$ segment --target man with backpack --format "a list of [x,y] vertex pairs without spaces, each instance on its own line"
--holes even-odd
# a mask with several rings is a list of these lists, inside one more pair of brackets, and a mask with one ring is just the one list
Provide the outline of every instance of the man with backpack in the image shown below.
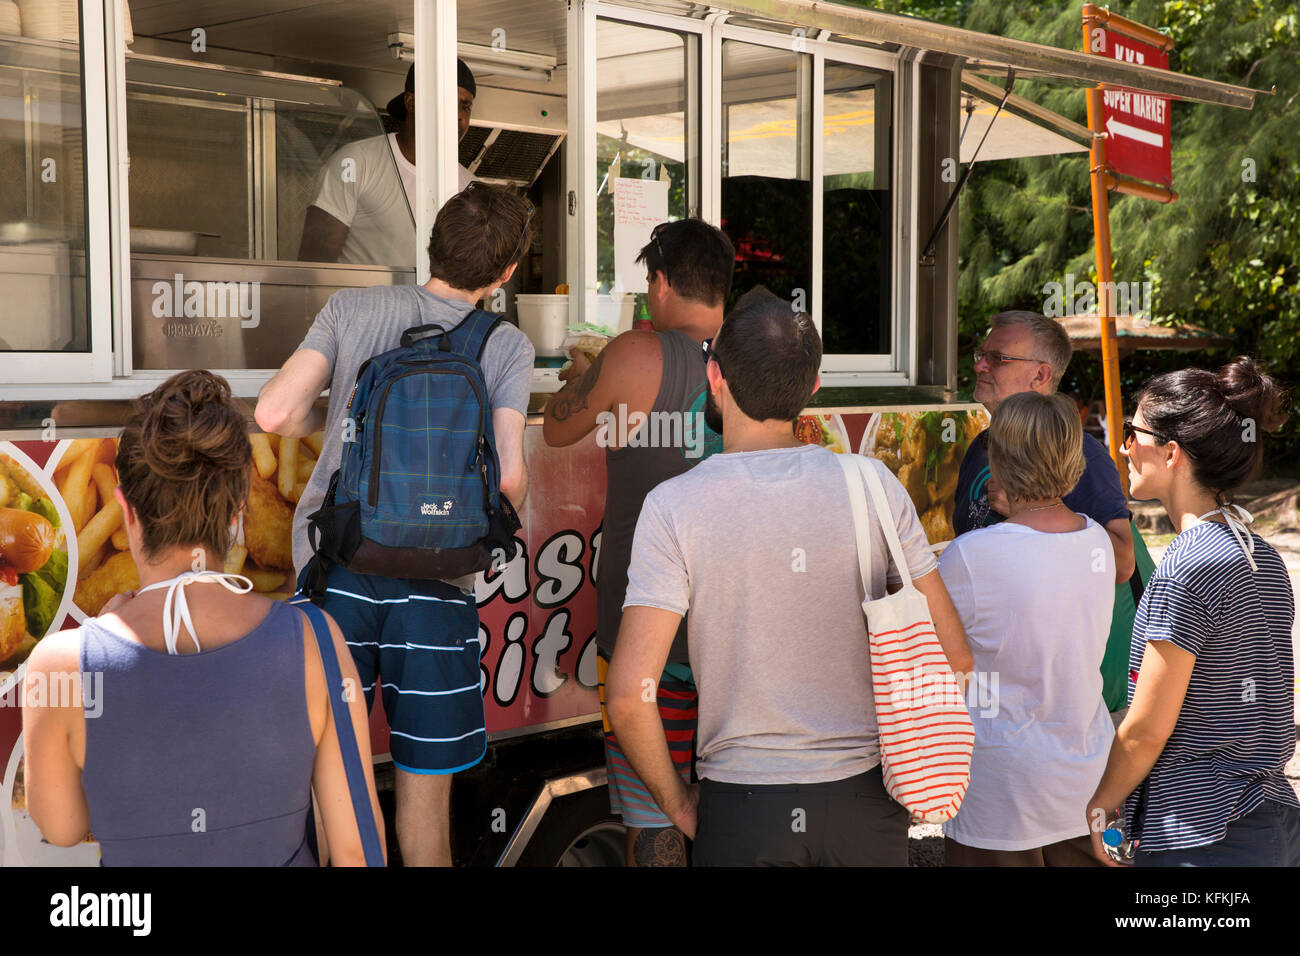
[[[645,495],[660,482],[683,473],[721,447],[719,436],[704,425],[704,404],[707,390],[700,345],[719,331],[736,255],[727,235],[700,219],[658,224],[638,258],[648,272],[648,304],[654,331],[631,330],[618,336],[590,363],[574,349],[574,366],[562,375],[567,384],[544,409],[543,435],[550,446],[569,446],[595,431],[606,452],[607,488],[597,586],[598,675],[601,682],[618,633],[636,523]],[[628,829],[626,856],[629,866],[686,866],[685,841],[631,768],[606,719],[604,727],[611,807]],[[668,659],[655,686],[677,772],[689,780],[692,765],[697,693],[687,657],[686,623],[679,624]],[[644,420],[641,428],[621,427],[639,419]]]
[[[533,208],[508,190],[476,183],[448,201],[438,213],[429,245],[431,278],[422,286],[386,286],[338,291],[327,301],[298,349],[260,393],[255,418],[265,431],[293,437],[325,429],[323,452],[293,517],[293,548],[300,598],[313,597],[339,622],[354,657],[369,707],[381,684],[396,773],[396,831],[404,865],[450,865],[449,808],[451,774],[477,765],[486,751],[485,715],[480,692],[478,626],[474,584],[485,542],[510,538],[514,510],[527,491],[522,441],[533,373],[534,347],[519,330],[474,306],[510,278],[529,240]],[[322,412],[315,400],[329,387],[328,409]]]

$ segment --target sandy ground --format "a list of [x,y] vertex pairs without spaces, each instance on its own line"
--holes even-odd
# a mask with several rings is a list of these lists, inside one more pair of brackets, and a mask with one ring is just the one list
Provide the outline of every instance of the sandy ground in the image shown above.
[[[1293,594],[1300,598],[1300,529],[1291,526],[1292,520],[1267,520],[1273,515],[1267,515],[1255,530],[1276,549],[1283,558],[1291,576]],[[909,833],[909,866],[943,866],[943,847],[942,828],[937,825],[911,826]],[[1298,611],[1292,633],[1294,658],[1297,663],[1296,698],[1297,749],[1286,770],[1287,776],[1300,796],[1300,601]],[[1153,532],[1144,532],[1144,539],[1154,560],[1158,563],[1170,538],[1168,533],[1161,534]]]

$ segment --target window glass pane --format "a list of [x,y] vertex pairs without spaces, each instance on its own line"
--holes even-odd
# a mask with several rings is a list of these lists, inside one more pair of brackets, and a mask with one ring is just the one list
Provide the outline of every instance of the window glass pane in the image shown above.
[[876,354],[890,353],[891,200],[890,189],[891,127],[890,123],[891,75],[861,67],[826,62],[822,139],[823,157],[823,221],[822,334],[825,353]]
[[33,14],[22,23],[23,35],[0,35],[0,297],[9,307],[0,310],[0,350],[87,352],[91,348],[86,303],[86,240],[85,177],[82,118],[83,98],[77,7],[50,3],[49,9],[33,4],[23,8]]
[[[275,110],[275,194],[278,255],[267,257],[298,261],[305,239],[304,226],[308,208],[320,198],[326,175],[346,175],[344,160],[354,156],[359,141],[382,135],[383,131],[369,102],[356,92],[345,87],[336,90],[336,102],[313,104],[278,103]],[[387,153],[380,151],[385,179],[395,184],[399,178],[391,145]],[[406,248],[394,248],[400,257],[391,262],[370,262],[366,264],[413,266],[409,241]],[[407,202],[405,212],[410,219],[409,230],[414,231],[413,213]],[[409,238],[409,233],[403,232],[402,239]],[[339,261],[362,261],[343,258]],[[350,250],[345,242],[344,254]]]
[[633,261],[657,221],[682,219],[690,213],[698,152],[693,103],[696,95],[694,83],[688,92],[688,77],[694,77],[695,37],[599,19],[597,29],[597,146],[596,151],[597,209],[597,278],[600,292],[645,292],[645,270]]
[[809,133],[811,77],[810,56],[726,39],[723,44],[721,226],[736,246],[737,260],[730,305],[741,294],[759,283],[808,312],[812,310],[811,267],[811,197]]
[[250,99],[131,83],[132,64],[128,62],[127,128],[130,157],[130,215],[132,252],[165,253],[221,258],[250,258],[252,245],[250,207],[252,199],[250,149]]

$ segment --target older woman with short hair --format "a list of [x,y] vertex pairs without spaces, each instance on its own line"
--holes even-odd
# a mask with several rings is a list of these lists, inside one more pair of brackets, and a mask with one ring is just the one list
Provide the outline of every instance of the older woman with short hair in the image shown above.
[[1011,511],[1006,522],[968,532],[952,542],[940,557],[940,570],[966,631],[975,662],[975,675],[967,694],[976,733],[970,783],[960,812],[945,828],[946,863],[951,866],[1095,866],[1087,829],[1078,815],[1103,772],[1114,729],[1103,699],[1100,667],[1110,629],[1115,573],[1113,546],[1104,528],[1088,517],[1072,512],[1062,501],[1083,474],[1081,422],[1073,403],[1062,395],[1027,392],[1008,397],[997,406],[989,431],[990,474],[1005,494]]

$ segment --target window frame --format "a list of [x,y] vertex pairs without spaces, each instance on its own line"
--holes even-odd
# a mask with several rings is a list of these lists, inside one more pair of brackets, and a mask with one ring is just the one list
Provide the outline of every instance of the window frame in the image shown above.
[[97,0],[80,0],[80,45],[83,171],[85,178],[85,313],[91,349],[84,352],[32,351],[0,351],[0,379],[7,385],[43,384],[53,382],[108,382],[113,378],[116,311],[114,264],[118,258],[110,240],[117,221],[115,204],[110,201],[110,171],[117,154],[110,151],[109,92],[108,67],[120,35],[120,25],[104,18],[107,5]]
[[916,144],[903,141],[906,129],[915,134],[915,123],[905,122],[901,111],[913,101],[904,95],[904,74],[908,65],[902,55],[835,41],[824,31],[802,37],[728,22],[729,14],[718,12],[694,19],[621,6],[609,0],[575,0],[570,6],[569,142],[571,153],[568,190],[576,202],[567,266],[570,289],[589,293],[569,296],[572,322],[595,307],[596,269],[596,205],[585,198],[594,192],[595,147],[594,129],[596,44],[582,42],[585,35],[594,36],[596,18],[699,36],[699,79],[687,75],[687,100],[698,102],[700,155],[698,192],[700,217],[715,225],[720,221],[722,130],[722,41],[731,40],[807,55],[811,63],[810,158],[813,227],[811,250],[812,320],[822,330],[822,292],[824,272],[824,80],[826,63],[862,67],[890,74],[890,177],[891,211],[890,351],[882,353],[840,353],[822,356],[823,385],[910,385],[916,383],[916,363],[910,352],[915,341],[915,317],[907,318],[914,277],[907,251],[913,242],[908,225],[915,213],[915,196],[908,202],[900,185],[908,181]]

